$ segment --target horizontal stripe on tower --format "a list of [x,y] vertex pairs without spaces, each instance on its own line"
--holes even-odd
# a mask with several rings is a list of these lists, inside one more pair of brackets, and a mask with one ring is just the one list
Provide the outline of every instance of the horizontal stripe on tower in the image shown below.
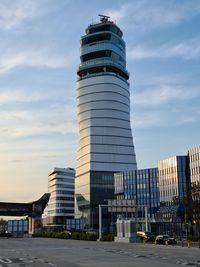
[[127,114],[128,114],[130,113],[122,110],[110,108],[101,108],[103,109],[99,108],[93,108],[95,109],[90,109],[79,112],[78,115],[82,114],[86,112],[90,112],[91,110],[91,112],[96,111],[115,111]]
[[83,164],[78,166],[77,164],[77,169],[83,167],[85,165],[92,163],[99,163],[102,164],[100,163],[109,164],[117,164],[132,165],[136,165],[136,163],[132,162],[113,162],[109,161],[111,162],[107,161],[109,162],[103,161],[89,161]]
[[101,119],[109,121],[110,120],[116,120],[114,121],[118,120],[121,121],[130,122],[130,120],[129,119],[125,119],[113,117],[89,117],[91,118],[86,118],[79,121],[79,123],[86,121],[96,120],[100,120]]
[[111,155],[126,156],[133,156],[136,154],[131,153],[133,152],[129,153],[125,154],[126,153],[119,153],[121,152],[117,153],[111,152],[112,153],[104,152],[89,152],[77,158],[77,160],[78,160],[86,156],[87,155],[92,155],[90,156],[95,155]]
[[90,143],[86,145],[85,145],[81,147],[80,147],[78,151],[88,146],[92,147],[93,145],[97,146],[101,146],[99,147],[106,145],[104,146],[108,146],[119,147],[117,146],[122,147],[132,147],[130,145],[126,145],[122,144],[123,145],[119,144],[113,144],[109,143],[111,144],[107,143],[106,144],[98,143]]
[[129,105],[120,101],[114,100],[90,100],[92,101],[88,101],[77,105],[77,107],[78,107],[85,104],[99,102],[107,102],[120,103],[121,104],[129,107]]
[[132,137],[130,137],[119,135],[112,135],[114,134],[110,135],[106,134],[107,135],[97,135],[99,134],[95,135],[94,134],[90,135],[80,138],[80,141],[84,139],[85,138],[94,136],[92,137],[111,137],[116,138],[114,137],[119,138],[117,137],[121,138],[132,139]]
[[76,97],[77,99],[82,97],[92,95],[99,94],[103,94],[107,93],[116,94],[128,99],[129,101],[130,99],[130,97],[115,91],[114,91],[102,90],[104,91],[92,92],[79,95]]
[[113,85],[120,88],[124,90],[130,94],[129,90],[129,86],[127,84],[127,88],[124,87],[116,83],[108,82],[101,82],[97,83],[91,83],[83,86],[79,86],[78,85],[77,90],[81,90],[86,88],[87,87],[97,86],[102,85]]

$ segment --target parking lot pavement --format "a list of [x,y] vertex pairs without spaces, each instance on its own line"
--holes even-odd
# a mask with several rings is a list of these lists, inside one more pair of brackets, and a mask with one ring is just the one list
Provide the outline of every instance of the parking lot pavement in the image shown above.
[[128,267],[132,266],[141,267],[147,267],[155,266],[153,267],[188,266],[200,266],[200,249],[174,246],[168,246],[149,244],[129,244],[109,242],[100,242],[84,241],[68,240],[36,238],[12,239],[0,239],[0,267],[17,267],[21,266],[40,267],[46,266],[71,267],[119,267]]

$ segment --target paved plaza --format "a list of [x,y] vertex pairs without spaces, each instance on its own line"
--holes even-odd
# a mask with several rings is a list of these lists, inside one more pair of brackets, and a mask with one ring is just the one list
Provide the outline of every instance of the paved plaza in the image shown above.
[[129,244],[109,242],[102,242],[84,241],[37,238],[11,239],[0,239],[0,267],[5,267],[34,266],[41,267],[45,266],[72,267],[79,267],[83,266],[92,267],[152,267],[189,266],[200,266],[200,249],[174,246],[168,246],[149,244]]

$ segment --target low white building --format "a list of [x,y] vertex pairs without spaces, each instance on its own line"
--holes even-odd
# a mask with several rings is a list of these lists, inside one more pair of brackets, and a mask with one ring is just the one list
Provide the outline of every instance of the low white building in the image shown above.
[[49,226],[60,227],[66,228],[66,219],[74,219],[74,186],[75,170],[72,168],[55,168],[48,174],[48,192],[51,194],[49,202],[44,214],[43,223],[45,226]]

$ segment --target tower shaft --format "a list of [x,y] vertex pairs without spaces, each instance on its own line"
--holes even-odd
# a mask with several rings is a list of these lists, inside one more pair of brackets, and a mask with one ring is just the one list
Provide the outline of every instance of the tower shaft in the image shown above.
[[95,223],[92,214],[98,212],[94,209],[99,203],[104,203],[106,199],[110,199],[114,197],[114,173],[120,171],[133,170],[137,169],[132,135],[130,121],[130,96],[128,79],[129,75],[126,69],[125,47],[125,43],[122,38],[122,32],[117,26],[107,18],[96,24],[89,26],[86,30],[86,35],[81,38],[81,62],[77,73],[79,77],[77,83],[77,109],[79,128],[79,134],[80,138],[77,161],[75,185],[75,189],[77,205],[78,210],[86,217],[91,228],[91,223]]

